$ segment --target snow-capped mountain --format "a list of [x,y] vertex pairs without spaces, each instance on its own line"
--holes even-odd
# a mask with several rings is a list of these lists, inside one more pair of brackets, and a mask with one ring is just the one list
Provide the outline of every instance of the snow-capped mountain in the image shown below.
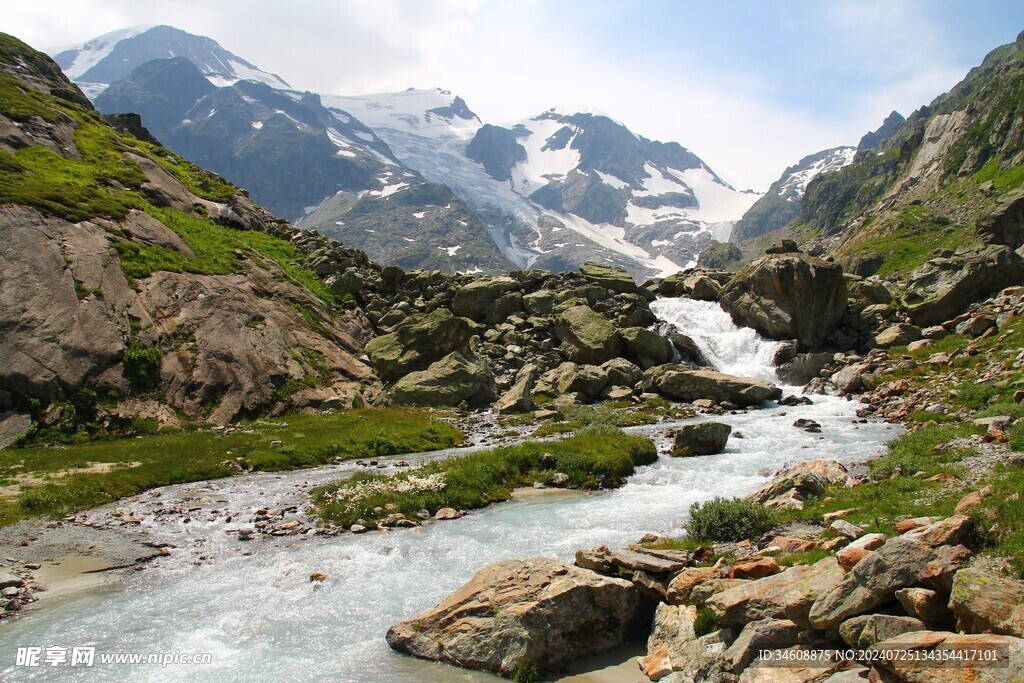
[[83,44],[50,53],[68,77],[80,85],[89,97],[94,97],[104,90],[106,86],[128,76],[137,66],[150,60],[173,57],[186,57],[215,85],[229,85],[240,80],[255,80],[279,89],[291,87],[281,77],[261,70],[246,60],[228,51],[208,37],[197,36],[166,25],[133,27],[104,34]]
[[505,271],[511,265],[492,244],[480,219],[446,187],[435,185],[400,163],[383,140],[352,116],[340,109],[324,107],[318,95],[274,88],[260,81],[241,80],[216,86],[186,57],[147,61],[96,97],[94,103],[101,113],[134,112],[141,115],[144,125],[164,144],[199,165],[215,171],[248,190],[256,201],[301,226],[315,227],[369,253],[372,258],[409,267],[439,268],[452,272]]
[[857,148],[849,146],[842,146],[821,151],[807,156],[785,170],[778,180],[771,185],[767,193],[752,206],[736,224],[730,236],[730,241],[735,242],[751,239],[785,226],[797,215],[808,184],[811,180],[819,175],[836,171],[852,163],[857,152]]
[[692,264],[702,247],[714,236],[724,240],[736,220],[760,197],[733,189],[695,155],[678,144],[647,140],[600,112],[552,109],[525,120],[499,125],[485,124],[459,96],[444,90],[416,90],[356,97],[296,93],[280,78],[223,49],[213,40],[159,25],[112,32],[54,56],[105,113],[136,112],[155,135],[175,151],[249,189],[256,200],[304,227],[321,229],[387,263],[468,272],[504,270],[511,265],[568,270],[587,260],[619,264],[640,278],[671,273]]
[[324,97],[324,102],[353,113],[388,144],[400,161],[430,180],[447,183],[485,218],[493,239],[505,255],[518,265],[562,269],[593,257],[618,263],[640,277],[674,272],[691,264],[704,244],[730,226],[758,198],[757,194],[735,191],[693,154],[676,143],[651,142],[598,111],[572,112],[552,109],[532,118],[499,126],[482,123],[461,98],[438,88],[356,97]]

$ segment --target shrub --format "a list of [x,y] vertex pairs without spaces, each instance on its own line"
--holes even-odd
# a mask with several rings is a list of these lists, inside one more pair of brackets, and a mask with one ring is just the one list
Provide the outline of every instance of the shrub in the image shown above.
[[143,390],[152,388],[155,384],[162,361],[162,350],[157,346],[147,347],[133,340],[128,345],[123,358],[124,375],[134,388]]
[[737,498],[728,499],[717,497],[702,504],[698,502],[690,506],[690,519],[686,526],[688,533],[695,538],[716,541],[736,541],[762,535],[776,525],[776,516],[771,510],[760,504]]
[[721,629],[724,626],[718,616],[710,609],[706,607],[702,607],[698,609],[693,625],[695,636],[700,637]]

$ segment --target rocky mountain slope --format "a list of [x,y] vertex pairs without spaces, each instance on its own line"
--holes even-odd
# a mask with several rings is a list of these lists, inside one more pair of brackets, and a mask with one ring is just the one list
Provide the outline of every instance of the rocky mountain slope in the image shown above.
[[[691,264],[702,246],[715,235],[722,238],[758,195],[733,190],[699,159],[677,144],[647,141],[599,112],[550,112],[505,126],[484,125],[461,98],[441,90],[417,90],[360,97],[338,97],[295,92],[210,41],[166,27],[109,34],[57,55],[105,113],[132,111],[143,114],[143,123],[175,151],[249,189],[253,197],[276,212],[363,249],[380,261],[463,272],[497,272],[509,264],[565,270],[590,259],[623,266],[639,278],[669,273]],[[216,90],[204,86],[180,63],[186,58]],[[289,169],[288,173],[268,173],[269,164]],[[369,130],[345,130],[362,122]],[[173,63],[144,64],[154,58]]]
[[782,227],[789,223],[798,214],[808,183],[818,175],[836,171],[852,163],[857,150],[853,147],[844,146],[824,150],[807,156],[785,170],[778,180],[771,185],[767,193],[754,204],[736,224],[729,238],[734,243],[754,238]]
[[926,262],[936,249],[953,249],[990,242],[1018,249],[1024,241],[1019,225],[1021,186],[1024,181],[1024,128],[1021,123],[1021,97],[1024,86],[1024,34],[1014,43],[997,48],[950,91],[914,113],[878,149],[859,151],[852,165],[811,182],[793,225],[812,237],[809,247],[822,252],[831,251],[848,269],[863,274],[907,273]]
[[333,396],[343,406],[373,398],[381,386],[371,367],[359,359],[371,326],[359,311],[343,304],[313,272],[299,265],[302,245],[291,227],[255,205],[236,188],[158,146],[111,128],[51,59],[5,34],[0,39],[0,228],[2,240],[0,311],[0,406],[6,433],[23,431],[32,423],[42,428],[59,426],[94,433],[130,428],[140,416],[176,424],[181,418],[225,422],[246,415],[318,403]]
[[898,112],[892,111],[877,130],[866,133],[856,147],[844,146],[824,150],[807,156],[785,170],[778,180],[774,182],[767,193],[752,206],[736,224],[729,238],[731,242],[741,242],[753,239],[786,226],[797,216],[809,183],[817,176],[837,171],[853,163],[856,155],[879,147],[896,133],[905,120]]

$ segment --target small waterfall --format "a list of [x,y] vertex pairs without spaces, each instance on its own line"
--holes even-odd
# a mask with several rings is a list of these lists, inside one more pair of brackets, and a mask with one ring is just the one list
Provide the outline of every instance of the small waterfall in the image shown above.
[[679,331],[691,337],[706,359],[716,370],[731,375],[760,378],[779,384],[774,361],[784,343],[763,339],[754,329],[738,327],[716,301],[700,301],[684,298],[664,298],[651,303],[651,310],[662,320],[675,326]]

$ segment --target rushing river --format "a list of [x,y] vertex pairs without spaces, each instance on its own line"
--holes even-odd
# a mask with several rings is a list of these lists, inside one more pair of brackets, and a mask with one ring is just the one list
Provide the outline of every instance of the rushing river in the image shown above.
[[[176,552],[114,586],[75,597],[0,624],[0,676],[3,680],[290,681],[495,681],[494,677],[415,660],[389,651],[383,636],[391,622],[421,613],[460,586],[485,564],[502,559],[547,556],[570,560],[578,548],[634,543],[646,531],[678,536],[689,504],[718,495],[743,495],[765,481],[767,473],[787,463],[822,457],[851,463],[876,454],[896,429],[881,423],[855,424],[856,402],[816,395],[814,405],[760,410],[717,418],[734,426],[726,453],[698,458],[663,458],[638,470],[623,488],[602,494],[555,492],[497,505],[457,520],[417,529],[330,538],[314,537],[287,544],[260,540],[241,542],[216,524],[178,524],[165,529],[138,503],[137,515],[161,538],[181,548],[203,548],[211,560],[195,566],[196,550]],[[773,346],[748,330],[739,330],[715,304],[663,299],[652,306],[659,316],[691,335],[718,369],[739,374],[772,377]],[[233,508],[253,510],[294,498],[306,482],[329,479],[352,469],[340,468],[239,478],[167,488],[160,494],[170,498],[202,492]],[[95,646],[98,653],[211,653],[212,664],[155,666],[124,664],[73,668],[68,666],[27,668],[14,666],[16,648],[27,646]],[[801,416],[821,423],[822,434],[810,434],[791,426]],[[663,448],[667,423],[633,430],[650,436]],[[307,580],[312,571],[329,575],[321,585]]]

